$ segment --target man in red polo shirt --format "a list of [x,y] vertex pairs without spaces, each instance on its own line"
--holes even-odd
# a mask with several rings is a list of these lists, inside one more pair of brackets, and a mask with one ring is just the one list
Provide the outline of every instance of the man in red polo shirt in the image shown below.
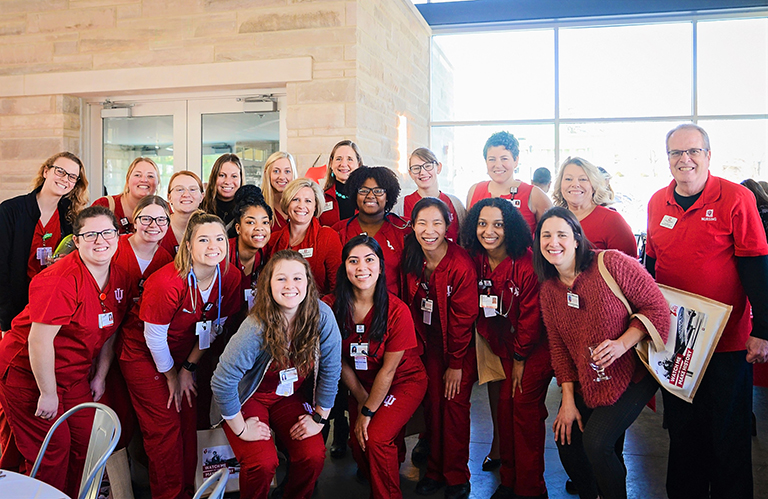
[[[670,499],[689,498],[753,498],[751,450],[752,363],[768,361],[768,246],[753,196],[746,188],[709,174],[710,149],[709,138],[702,128],[693,124],[682,124],[667,134],[667,149],[673,180],[670,185],[654,194],[648,205],[647,266],[658,282],[708,297],[734,307],[692,405],[664,391],[665,419],[669,430],[670,446],[666,488]],[[750,302],[754,318],[750,320]]]

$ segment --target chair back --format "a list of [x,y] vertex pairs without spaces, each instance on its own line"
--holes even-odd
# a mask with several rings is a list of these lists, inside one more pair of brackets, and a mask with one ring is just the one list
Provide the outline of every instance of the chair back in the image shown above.
[[120,422],[115,412],[105,405],[94,402],[86,402],[78,405],[65,412],[50,428],[42,445],[35,462],[30,476],[35,477],[50,441],[57,428],[73,414],[81,410],[89,408],[95,409],[95,414],[81,481],[78,499],[97,499],[106,463],[117,445],[121,432]]
[[229,475],[229,470],[226,466],[218,470],[204,481],[193,497],[193,499],[201,499],[209,488],[214,487],[207,499],[223,499]]

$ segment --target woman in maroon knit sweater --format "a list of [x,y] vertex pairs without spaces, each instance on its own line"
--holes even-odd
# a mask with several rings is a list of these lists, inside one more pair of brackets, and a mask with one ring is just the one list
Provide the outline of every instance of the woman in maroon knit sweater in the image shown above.
[[[541,281],[540,305],[549,337],[552,362],[558,382],[562,387],[562,403],[553,428],[563,466],[577,488],[582,499],[593,499],[600,494],[604,499],[626,498],[626,468],[613,450],[617,440],[637,416],[659,386],[638,360],[632,348],[649,333],[638,319],[630,320],[626,308],[612,292],[600,274],[591,243],[586,239],[577,218],[568,209],[557,207],[546,212],[537,228],[534,244],[534,267]],[[604,257],[606,268],[614,278],[635,312],[644,314],[656,328],[665,342],[669,331],[669,308],[651,276],[633,259],[619,252],[608,250]]]

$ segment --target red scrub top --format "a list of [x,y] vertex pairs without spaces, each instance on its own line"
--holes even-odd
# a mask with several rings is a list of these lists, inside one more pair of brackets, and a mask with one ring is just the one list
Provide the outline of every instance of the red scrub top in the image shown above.
[[[118,221],[119,230],[119,234],[130,234],[134,232],[134,227],[130,219],[130,214],[126,215],[123,208],[121,200],[122,200],[123,194],[120,194],[111,196],[114,201],[115,208],[114,209],[114,213]],[[110,209],[108,197],[101,197],[92,203],[92,206],[102,206]]]
[[[529,248],[524,255],[516,261],[507,256],[492,272],[485,251],[479,252],[474,258],[478,279],[479,295],[492,295],[498,298],[499,306],[496,310],[496,315],[486,316],[485,309],[480,308],[477,320],[477,332],[489,342],[494,353],[503,358],[512,359],[515,353],[526,359],[534,349],[543,339],[543,333],[539,303],[539,283],[532,264],[532,253]],[[491,281],[491,287],[486,287],[486,281]]]
[[[187,278],[181,278],[173,263],[169,263],[150,276],[147,280],[138,306],[131,309],[123,326],[123,348],[119,359],[125,361],[141,360],[154,362],[144,337],[144,321],[154,324],[169,325],[167,342],[175,364],[184,361],[198,339],[195,333],[195,324],[205,316],[205,320],[217,320],[218,288],[222,285],[222,318],[231,316],[239,310],[241,301],[239,295],[240,271],[231,264],[226,271],[222,262],[221,283],[217,277],[207,302],[203,301],[199,289],[189,285]],[[192,305],[192,292],[195,293],[196,307]],[[203,312],[209,302],[211,306],[208,312]]]
[[701,195],[686,212],[674,200],[675,181],[653,195],[648,206],[647,255],[655,259],[656,282],[708,297],[734,307],[716,348],[716,352],[743,351],[751,330],[750,308],[737,271],[737,257],[750,257],[768,255],[768,245],[753,195],[744,187],[710,174]]
[[31,243],[27,271],[27,275],[30,281],[35,276],[46,266],[42,265],[37,253],[39,248],[50,248],[50,257],[53,253],[61,240],[61,231],[59,213],[56,209],[46,225],[43,227],[42,222],[38,219]]
[[[391,384],[394,385],[415,375],[424,372],[424,368],[419,356],[420,351],[411,314],[407,306],[395,295],[390,293],[387,321],[387,328],[381,342],[371,342],[370,337],[370,329],[374,311],[372,307],[361,324],[365,331],[361,334],[357,332],[357,325],[347,327],[348,337],[342,341],[342,359],[352,368],[366,391],[370,392],[376,377],[383,364],[385,352],[405,352],[396,370]],[[368,343],[368,356],[366,356],[366,370],[356,369],[355,359],[351,355],[351,347],[352,343]],[[323,299],[329,306],[333,307],[335,296],[329,295]]]
[[314,277],[318,291],[321,296],[331,293],[336,287],[336,273],[341,264],[341,252],[342,248],[337,235],[331,228],[322,226],[317,218],[313,218],[302,242],[295,246],[290,246],[290,227],[288,226],[273,234],[268,245],[267,253],[271,255],[278,251],[285,249],[291,249],[297,251],[308,261]]
[[[387,288],[390,293],[399,296],[401,291],[401,266],[403,255],[405,236],[412,231],[408,222],[392,214],[388,214],[379,230],[373,238],[378,242],[382,249],[385,265]],[[338,232],[341,241],[342,247],[352,238],[363,233],[357,216],[341,221],[334,226],[334,230]]]
[[[515,194],[510,193],[501,196],[502,199],[507,199],[512,201],[513,205],[519,209],[524,218],[531,228],[532,232],[535,232],[537,224],[536,217],[529,207],[529,199],[534,186],[521,181]],[[467,208],[468,210],[480,200],[493,197],[488,189],[490,181],[485,181],[477,184],[472,197],[470,204]]]
[[[29,359],[28,339],[32,323],[62,326],[54,339],[56,381],[59,388],[65,389],[87,378],[93,362],[103,345],[117,329],[122,320],[130,301],[127,292],[130,282],[128,273],[114,263],[110,265],[109,279],[103,291],[99,290],[97,283],[79,256],[79,252],[75,251],[40,273],[32,280],[29,290],[30,301],[23,311],[13,320],[11,330],[0,344],[0,374],[5,374],[10,366],[28,375],[30,388],[36,387]],[[112,324],[99,327],[99,316],[106,313],[112,313]]]
[[286,218],[278,211],[273,209],[273,220],[272,231],[275,232],[287,226],[288,222]]
[[621,251],[629,256],[637,258],[637,242],[631,228],[620,214],[612,209],[601,206],[596,206],[594,210],[586,217],[580,221],[584,233],[588,240],[594,244],[597,249],[613,249]]
[[[459,230],[458,215],[451,199],[449,196],[440,191],[439,194],[439,199],[445,203],[449,209],[450,215],[450,224],[447,229],[446,234],[446,238],[454,242],[458,243],[459,239]],[[413,209],[417,202],[421,200],[422,198],[417,191],[404,197],[404,217],[408,220],[410,220]]]
[[241,263],[239,258],[238,243],[238,237],[234,237],[229,240],[229,259],[230,265],[235,267],[240,271],[241,277],[239,289],[239,295],[244,307],[248,307],[249,294],[255,296],[255,292],[258,278],[261,270],[266,262],[262,249],[256,252],[254,264],[251,274],[247,275],[244,268]]
[[160,246],[170,255],[174,258],[178,252],[179,244],[173,231],[169,223],[169,225],[166,234],[162,240],[161,239]]
[[167,264],[173,261],[173,257],[161,246],[157,248],[150,263],[142,274],[135,252],[129,241],[130,235],[122,235],[119,240],[117,252],[113,258],[113,263],[127,271],[129,275],[130,283],[126,296],[132,300],[132,303],[137,303],[142,292],[146,279],[152,274]]
[[335,184],[328,189],[324,191],[325,203],[323,210],[319,218],[321,225],[331,227],[340,221],[340,214]]

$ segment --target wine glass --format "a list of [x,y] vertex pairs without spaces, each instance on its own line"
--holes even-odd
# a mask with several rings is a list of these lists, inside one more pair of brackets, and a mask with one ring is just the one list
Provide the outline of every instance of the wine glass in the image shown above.
[[588,346],[589,354],[589,365],[597,372],[597,377],[592,381],[599,382],[606,381],[611,379],[611,377],[605,374],[605,369],[593,362],[593,352],[597,349],[598,345]]

